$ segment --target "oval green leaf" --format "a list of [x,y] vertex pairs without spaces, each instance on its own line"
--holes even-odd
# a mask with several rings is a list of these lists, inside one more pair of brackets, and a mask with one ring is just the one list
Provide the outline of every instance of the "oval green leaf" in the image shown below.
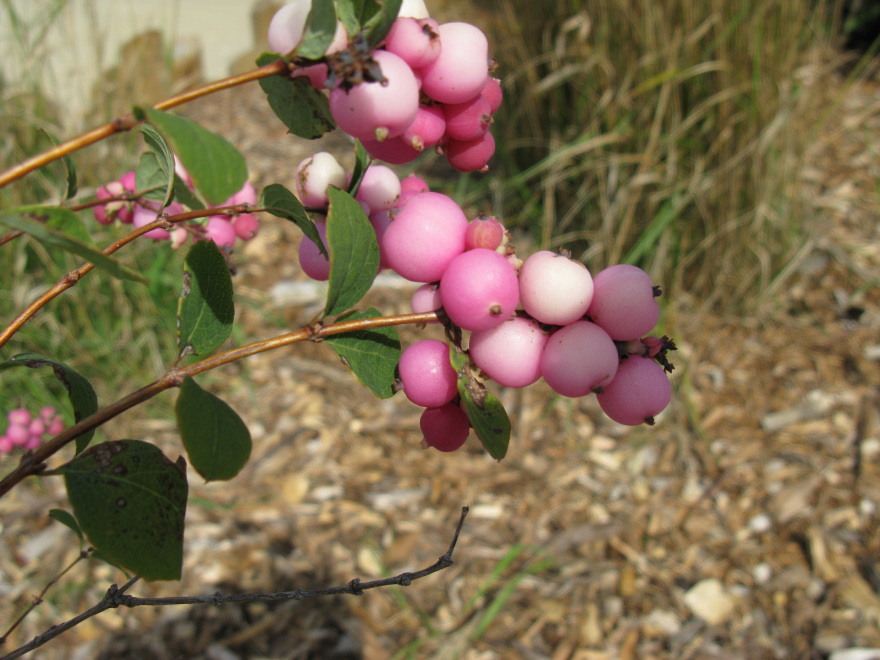
[[326,0],[312,0],[310,12],[308,18],[304,36],[295,51],[296,55],[304,58],[313,59],[321,58],[326,52],[335,35],[337,18],[334,3]]
[[266,207],[266,211],[276,216],[293,222],[303,231],[304,235],[314,242],[319,248],[320,252],[329,259],[329,254],[320,237],[314,223],[300,201],[288,190],[279,183],[267,185],[261,192],[260,205]]
[[183,382],[175,407],[179,430],[190,461],[194,468],[206,481],[231,479],[242,469],[249,459],[252,447],[251,436],[245,424],[234,410],[222,400],[201,388],[192,378],[186,377]]
[[234,314],[233,291],[229,268],[224,257],[213,241],[197,241],[190,249],[185,259],[183,288],[178,306],[178,346],[181,356],[192,354],[201,355],[213,350],[225,342],[231,332]]
[[330,315],[341,313],[356,305],[370,288],[378,272],[379,262],[379,250],[375,231],[359,203],[347,192],[330,187],[328,194],[330,201],[327,222],[327,239],[329,244],[330,258],[329,288],[325,314]]
[[511,424],[505,409],[499,400],[471,375],[470,365],[466,356],[450,345],[450,362],[458,376],[457,387],[461,400],[461,405],[478,437],[489,454],[498,461],[505,457],[508,449],[511,432]]
[[58,470],[64,475],[67,491],[76,519],[89,540],[102,555],[148,580],[171,580],[180,578],[182,569],[184,520],[188,490],[184,458],[180,457],[175,465],[154,445],[136,440],[123,440],[103,443],[88,449]]
[[[37,368],[47,366],[51,367],[55,376],[65,388],[72,406],[75,421],[78,422],[94,414],[98,408],[97,396],[89,381],[75,370],[64,363],[41,355],[30,353],[23,353],[13,357],[0,364],[0,372],[10,368],[19,367]],[[77,453],[82,452],[88,445],[95,433],[93,429],[82,434],[75,439]]]
[[172,198],[175,175],[173,155],[169,146],[160,133],[149,124],[143,124],[140,129],[149,150],[142,154],[136,173],[136,184],[138,190],[154,189],[144,194],[147,199],[159,201],[163,209],[168,204]]
[[[329,104],[326,96],[313,88],[306,77],[302,76],[292,78],[288,75],[278,75],[258,80],[272,110],[292,134],[307,139],[316,139],[336,128],[329,109]],[[273,53],[265,53],[256,61],[259,67],[280,59],[280,55]]]
[[[390,398],[395,392],[393,385],[397,375],[397,368],[401,353],[401,345],[397,331],[392,326],[328,336],[324,340],[336,353],[344,364],[354,373],[358,380],[380,398]],[[361,312],[354,312],[338,319],[336,321],[379,318],[382,314],[373,307]]]
[[209,203],[219,205],[241,189],[247,179],[248,174],[245,159],[225,138],[209,131],[191,120],[149,107],[135,108],[136,116],[145,117],[169,143],[192,179],[194,186]]
[[14,230],[25,232],[44,244],[53,245],[84,259],[103,271],[116,278],[146,283],[147,281],[142,275],[124,266],[92,247],[91,242],[81,220],[72,210],[60,207],[29,206],[13,209],[0,213],[0,223]]
[[78,523],[72,514],[62,509],[50,509],[48,513],[50,517],[64,525],[73,531],[79,538],[81,545],[84,540],[84,535]]

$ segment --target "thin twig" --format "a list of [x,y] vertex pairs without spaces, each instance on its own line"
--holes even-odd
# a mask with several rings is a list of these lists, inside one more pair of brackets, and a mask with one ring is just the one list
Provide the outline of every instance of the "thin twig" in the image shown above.
[[21,657],[82,622],[108,609],[121,607],[184,605],[204,604],[217,606],[228,603],[273,602],[293,600],[303,600],[314,597],[346,594],[361,595],[368,590],[392,585],[409,586],[412,582],[447,568],[453,564],[452,556],[469,510],[469,506],[463,506],[448,550],[432,565],[415,572],[405,572],[392,577],[363,582],[358,577],[341,586],[309,590],[299,589],[281,592],[225,595],[220,592],[207,596],[195,596],[144,598],[129,595],[125,593],[140,577],[134,577],[122,586],[112,585],[99,603],[65,623],[52,627],[26,644],[0,659],[11,660]]
[[[0,174],[0,188],[45,165],[85,147],[118,133],[127,132],[141,123],[131,113],[120,117],[29,159]],[[283,60],[278,60],[259,68],[239,75],[226,78],[171,97],[154,105],[155,109],[163,110],[174,107],[216,92],[250,82],[280,74],[289,70],[289,64]]]
[[426,323],[438,320],[435,312],[419,313],[345,321],[316,327],[309,326],[293,332],[258,341],[211,356],[186,366],[171,370],[154,382],[135,391],[66,429],[34,450],[24,453],[17,467],[0,480],[0,498],[16,485],[29,476],[41,473],[46,469],[45,461],[85,432],[97,428],[111,419],[169,389],[180,386],[184,379],[247,357],[307,340],[316,341],[328,336],[383,327]]

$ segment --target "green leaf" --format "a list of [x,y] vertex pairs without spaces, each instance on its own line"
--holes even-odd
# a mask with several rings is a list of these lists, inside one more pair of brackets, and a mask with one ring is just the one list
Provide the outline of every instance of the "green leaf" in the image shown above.
[[102,555],[148,580],[171,580],[181,578],[183,551],[184,518],[188,491],[185,460],[181,457],[174,464],[154,445],[138,440],[122,440],[102,443],[88,449],[58,470],[64,475],[68,496],[78,522],[90,541]]
[[247,179],[248,174],[245,159],[225,138],[209,131],[193,121],[149,107],[139,107],[134,109],[136,117],[145,117],[169,143],[188,172],[196,189],[212,204],[219,205],[241,189]]
[[329,259],[329,255],[311,218],[299,200],[288,190],[280,184],[270,184],[263,189],[259,204],[265,207],[268,212],[278,217],[294,222],[303,232],[305,236],[314,242],[325,257]]
[[122,265],[89,245],[90,241],[82,239],[87,235],[81,220],[72,210],[60,207],[28,206],[0,212],[0,223],[14,230],[25,232],[45,244],[55,246],[82,258],[113,277],[144,283],[148,282],[142,275]]
[[[315,139],[336,128],[329,109],[329,104],[326,96],[313,88],[305,76],[293,78],[286,74],[260,79],[259,84],[266,95],[271,109],[292,134],[307,139]],[[259,67],[281,58],[275,53],[264,53],[257,61]]]
[[213,241],[198,241],[192,245],[185,259],[183,288],[178,305],[178,346],[181,356],[189,354],[201,355],[213,350],[225,342],[231,332],[234,314],[233,290],[230,272],[225,258]]
[[[397,331],[391,326],[328,336],[323,342],[331,347],[350,370],[354,373],[358,380],[380,398],[390,398],[395,392],[393,387],[397,374],[397,368],[401,353],[401,346]],[[382,317],[381,313],[372,307],[362,312],[354,312],[337,319],[335,322]]]
[[355,164],[347,190],[352,196],[356,195],[370,162],[370,158],[369,154],[363,146],[360,140],[355,140],[355,153],[356,159]]
[[366,34],[367,43],[372,47],[377,45],[386,37],[398,15],[403,0],[382,0],[379,9],[362,24]]
[[497,460],[503,459],[507,452],[511,430],[510,420],[501,402],[491,393],[484,389],[474,381],[470,381],[466,378],[458,378],[458,390],[461,397],[461,405],[474,429],[488,453]]
[[136,173],[136,181],[138,190],[142,190],[155,187],[156,189],[147,193],[143,196],[152,200],[160,201],[162,209],[169,204],[172,196],[175,173],[173,155],[169,146],[160,133],[149,124],[143,124],[140,128],[149,150],[142,155]]
[[47,513],[50,517],[64,525],[76,533],[80,540],[81,545],[84,540],[84,536],[82,531],[74,516],[70,513],[61,509],[52,509]]
[[312,0],[309,14],[303,38],[295,52],[300,57],[311,59],[317,59],[323,57],[332,41],[335,34],[337,18],[334,3],[326,0]]
[[337,8],[338,18],[344,25],[349,35],[354,35],[361,31],[361,21],[365,5],[368,3],[375,5],[375,0],[336,0]]
[[[13,357],[0,364],[0,372],[10,368],[19,367],[37,368],[50,365],[54,374],[66,389],[72,406],[75,422],[79,422],[95,413],[98,409],[97,395],[88,380],[75,370],[64,363],[41,355],[30,353],[23,353]],[[93,428],[77,437],[75,441],[77,454],[87,447],[95,432]]]
[[214,395],[204,390],[191,378],[187,377],[181,386],[175,409],[181,437],[192,465],[206,481],[231,479],[242,469],[249,459],[252,446],[251,436],[245,424],[230,406]]
[[372,285],[379,268],[379,251],[375,231],[359,203],[347,192],[332,187],[327,190],[330,201],[327,222],[327,237],[330,254],[330,269],[328,298],[325,310],[326,315],[338,314],[349,309],[359,302]]
[[188,207],[192,210],[202,210],[206,208],[202,201],[197,198],[189,188],[186,183],[179,175],[175,174],[174,177],[173,191],[175,200]]

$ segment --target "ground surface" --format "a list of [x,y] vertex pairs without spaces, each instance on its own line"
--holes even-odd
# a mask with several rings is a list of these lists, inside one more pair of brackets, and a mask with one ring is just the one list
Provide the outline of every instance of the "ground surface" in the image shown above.
[[[586,660],[621,658],[821,658],[840,648],[880,646],[880,298],[880,195],[880,89],[868,82],[849,93],[835,125],[815,146],[802,191],[813,201],[812,239],[760,319],[710,316],[684,296],[670,307],[666,326],[677,342],[674,403],[654,428],[625,429],[606,420],[594,401],[556,398],[542,385],[501,394],[516,428],[508,458],[498,465],[472,440],[458,454],[444,455],[419,448],[418,409],[399,397],[377,401],[321,345],[303,345],[255,358],[215,382],[249,425],[256,443],[251,464],[230,483],[202,485],[192,473],[183,582],[137,586],[132,593],[164,595],[274,591],[374,578],[431,565],[448,545],[461,505],[472,506],[452,567],[404,589],[394,587],[353,597],[258,605],[107,612],[33,654],[40,658],[388,658],[538,658]],[[37,524],[60,494],[27,487],[0,501],[4,531],[2,600],[19,606],[46,581],[45,566],[62,567],[75,553],[69,533],[56,524]],[[266,292],[282,281],[303,279],[294,258],[298,234],[293,226],[267,222],[261,235],[239,255],[240,325],[254,337],[275,333],[264,318],[283,317],[292,328],[307,323],[320,305],[318,298],[283,305]],[[293,167],[312,145],[296,143],[264,109],[258,89],[192,109],[248,154],[255,183],[292,182]],[[120,574],[95,566],[75,569],[69,585],[27,619],[17,643],[93,603]],[[175,454],[179,451],[171,424],[155,420],[132,428]],[[371,293],[367,301],[388,313],[407,311],[407,297],[390,285]],[[433,333],[406,330],[404,340]]]

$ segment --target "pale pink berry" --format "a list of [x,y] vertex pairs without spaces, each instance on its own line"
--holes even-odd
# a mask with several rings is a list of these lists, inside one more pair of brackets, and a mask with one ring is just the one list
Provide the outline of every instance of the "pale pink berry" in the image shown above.
[[124,174],[123,174],[119,181],[127,191],[131,192],[135,192],[137,190],[136,185],[136,171],[130,171]]
[[464,411],[457,404],[449,403],[443,406],[425,409],[420,418],[420,428],[423,434],[425,444],[443,452],[451,452],[460,448],[467,439],[470,429],[470,423]]
[[412,192],[428,192],[430,189],[428,183],[423,179],[414,174],[411,174],[401,180],[401,194]]
[[577,321],[558,330],[551,335],[545,346],[541,362],[541,372],[548,385],[558,393],[568,397],[580,397],[601,390],[609,384],[617,371],[618,361],[618,352],[614,343],[604,330],[589,321]]
[[380,252],[380,258],[379,271],[390,267],[384,247],[384,236],[387,229],[390,225],[395,214],[394,210],[380,210],[370,215],[369,220],[376,234],[376,238]]
[[40,419],[37,418],[33,419],[28,427],[28,432],[32,435],[41,435],[45,432],[46,424]]
[[412,70],[402,59],[390,52],[378,50],[373,52],[373,57],[380,67],[386,82],[367,82],[356,85],[350,89],[336,88],[329,93],[329,105],[331,114],[340,129],[355,138],[383,140],[399,136],[415,119],[419,106],[419,85]]
[[[417,314],[437,311],[442,305],[438,284],[426,283],[419,287],[413,294],[411,301],[411,306],[412,312]],[[431,321],[432,325],[439,321]]]
[[346,187],[347,179],[346,172],[333,155],[327,152],[318,152],[300,162],[296,170],[295,184],[297,193],[304,206],[318,208],[325,208],[329,202],[327,191],[330,186],[342,189]]
[[64,428],[64,423],[61,417],[58,416],[51,420],[46,430],[50,435],[56,435],[60,433]]
[[382,245],[391,268],[403,277],[416,282],[434,282],[440,279],[450,262],[464,251],[467,219],[460,207],[450,198],[437,192],[425,192],[415,196],[400,210],[385,233]]
[[10,424],[6,431],[6,435],[14,445],[21,446],[27,441],[30,436],[29,427],[16,424]]
[[372,165],[366,169],[355,199],[365,203],[369,209],[367,215],[377,211],[390,209],[395,206],[400,196],[401,190],[400,180],[396,173],[388,167],[383,165]]
[[525,387],[537,381],[541,376],[541,360],[548,336],[534,320],[514,316],[492,329],[471,333],[468,352],[474,363],[491,378],[502,385],[510,387]]
[[40,435],[31,435],[28,439],[21,447],[25,450],[32,450],[37,449],[40,445],[42,441]]
[[478,95],[488,81],[488,41],[484,33],[477,27],[464,22],[452,22],[439,25],[438,31],[440,35],[441,49],[439,57],[430,64],[422,68],[422,91],[435,100],[444,103],[462,103]]
[[531,316],[541,322],[550,325],[567,325],[583,318],[591,302],[593,293],[593,283],[590,273],[584,265],[563,255],[547,251],[541,251],[528,256],[519,272],[520,298],[524,310]]
[[405,349],[401,355],[399,366],[399,374],[405,396],[415,404],[426,407],[438,407],[450,402],[457,394],[457,375],[450,363],[449,348],[446,343],[438,340],[429,339],[416,342]]
[[170,233],[170,239],[172,248],[177,249],[186,243],[191,233],[185,228],[181,226],[176,226]]
[[443,273],[440,283],[440,291],[444,309],[451,320],[462,329],[473,331],[487,330],[499,325],[512,316],[519,302],[517,273],[505,257],[492,250],[478,248],[463,253],[453,259]]
[[272,17],[268,30],[268,41],[270,50],[277,53],[286,54],[298,46],[302,38],[307,19],[311,8],[311,0],[295,0],[280,8]]
[[402,59],[413,69],[423,67],[437,59],[441,51],[437,22],[432,19],[416,19],[409,17],[398,17],[392,25],[391,29],[385,39],[384,46],[386,50],[397,55]]
[[649,334],[659,319],[660,310],[655,298],[653,286],[649,274],[634,265],[620,264],[602,270],[593,278],[594,290],[593,297],[587,313],[594,322],[604,328],[613,339],[619,341],[633,340]]
[[224,205],[230,205],[247,204],[252,205],[256,203],[257,197],[255,187],[249,182],[245,182],[242,188],[227,200]]
[[420,19],[430,17],[426,6],[424,0],[403,0],[398,13],[398,17],[410,17]]
[[216,244],[219,248],[232,248],[237,237],[235,230],[228,216],[220,215],[214,215],[209,218],[204,228],[205,236]]
[[[135,208],[133,216],[133,224],[137,229],[157,220],[157,213],[150,209],[138,205]],[[156,228],[145,233],[144,236],[154,240],[165,240],[170,238],[170,234],[167,230],[160,228]]]
[[[301,268],[310,278],[320,281],[325,281],[329,279],[330,263],[321,253],[315,243],[307,237],[303,236],[298,249],[298,254]],[[315,226],[322,241],[328,249],[326,234],[326,221],[317,221]]]
[[13,448],[15,446],[11,439],[5,435],[0,437],[0,453],[5,454],[9,453]]
[[13,409],[8,414],[8,420],[9,424],[21,426],[27,426],[30,422],[32,418],[30,413],[26,408]]
[[461,172],[469,172],[476,171],[483,172],[488,171],[488,162],[495,151],[495,141],[490,131],[479,138],[467,141],[449,140],[445,147],[445,154],[451,166]]
[[626,425],[653,424],[655,416],[664,410],[671,399],[671,386],[664,370],[658,363],[651,359],[636,355],[631,355],[622,361],[614,378],[597,397],[603,412],[616,422]]

